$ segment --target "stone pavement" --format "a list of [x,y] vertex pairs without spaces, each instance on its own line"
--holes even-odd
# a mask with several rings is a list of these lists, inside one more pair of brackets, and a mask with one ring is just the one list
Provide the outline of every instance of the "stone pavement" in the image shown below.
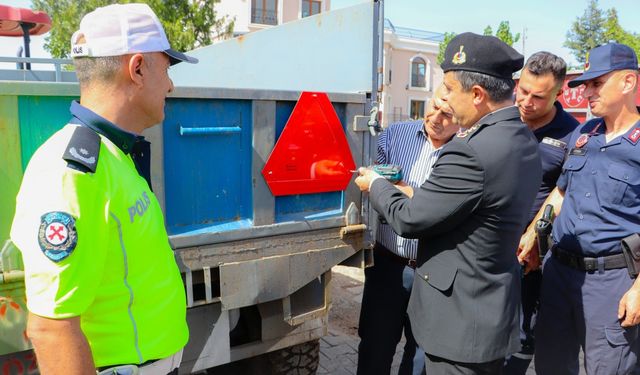
[[[356,373],[357,363],[357,355],[359,339],[357,332],[358,319],[363,290],[364,274],[362,270],[350,267],[338,266],[333,268],[332,279],[333,286],[332,295],[332,307],[329,318],[329,334],[320,340],[320,362],[317,374],[351,375]],[[404,342],[404,337],[397,349],[392,368],[392,374],[397,373],[402,354],[402,349]]]
[[[362,270],[341,266],[333,267],[332,280],[332,307],[329,318],[329,334],[320,340],[320,346],[321,353],[318,374],[352,375],[356,374],[357,362],[357,354],[359,339],[357,335],[357,326],[363,287],[364,275]],[[393,364],[391,374],[397,374],[404,343],[404,338],[398,345]],[[535,375],[532,365],[525,375]]]

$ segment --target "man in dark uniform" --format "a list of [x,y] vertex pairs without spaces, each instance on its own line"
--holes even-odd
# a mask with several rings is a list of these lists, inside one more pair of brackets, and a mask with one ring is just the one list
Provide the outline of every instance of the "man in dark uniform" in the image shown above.
[[[566,63],[559,57],[547,52],[539,52],[532,55],[527,61],[521,73],[516,92],[516,101],[522,121],[532,130],[539,143],[539,151],[542,162],[543,178],[534,203],[529,212],[528,223],[534,218],[549,194],[555,187],[560,173],[570,135],[579,122],[566,112],[556,99],[562,94],[562,88],[566,73]],[[527,269],[522,279],[522,293],[521,350],[510,357],[505,364],[505,371],[507,375],[525,374],[534,354],[534,334],[533,330],[538,307],[541,273],[540,269],[532,270]],[[539,254],[535,251],[532,255]]]
[[[414,279],[417,248],[417,240],[403,238],[395,234],[390,226],[381,220],[377,228],[374,250],[375,262],[374,266],[365,269],[365,280],[358,331],[361,340],[358,349],[358,374],[368,375],[379,374],[389,375],[397,345],[401,338],[403,331],[406,339],[402,359],[398,371],[399,375],[424,374],[424,352],[418,347],[412,334],[409,319],[407,315],[407,307]],[[425,119],[392,124],[379,136],[376,162],[380,164],[394,164],[403,167],[404,180],[396,186],[409,195],[427,179],[443,147],[453,136],[459,128],[452,120],[450,111],[443,107],[442,97],[444,88],[440,86],[429,103]]]
[[[635,105],[635,98],[638,80],[638,61],[632,49],[623,44],[611,43],[592,49],[589,53],[583,74],[569,83],[570,88],[585,84],[584,96],[588,99],[592,113],[598,117],[577,128],[569,142],[570,149],[557,185],[545,203],[553,203],[557,213],[562,208],[554,223],[553,234],[554,244],[544,263],[539,315],[536,327],[535,367],[538,374],[578,374],[579,368],[578,356],[581,346],[585,354],[586,374],[638,374],[638,356],[640,349],[637,325],[640,321],[640,283],[630,277],[622,251],[621,240],[634,233],[640,233],[640,156],[638,143],[640,139],[640,115]],[[532,252],[535,237],[530,228],[523,238],[523,252]]]
[[514,252],[527,219],[527,211],[532,205],[541,180],[541,168],[537,142],[530,131],[520,120],[520,115],[511,98],[515,84],[511,75],[523,66],[523,56],[495,37],[465,33],[454,37],[447,47],[443,64],[445,93],[443,100],[451,109],[454,120],[464,129],[445,146],[427,181],[409,198],[373,171],[362,168],[356,182],[361,189],[370,191],[371,204],[402,237],[419,238],[416,276],[408,310],[415,339],[427,354],[426,368],[427,374],[501,374],[505,356],[519,350],[518,328],[519,316],[518,312],[520,267]]

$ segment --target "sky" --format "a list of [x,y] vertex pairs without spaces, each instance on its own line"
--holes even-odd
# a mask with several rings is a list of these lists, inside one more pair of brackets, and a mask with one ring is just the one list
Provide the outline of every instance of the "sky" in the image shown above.
[[[494,32],[501,21],[509,21],[513,33],[521,32],[526,28],[523,53],[522,39],[513,46],[527,57],[537,51],[545,50],[560,56],[573,65],[577,64],[569,49],[562,47],[566,34],[577,17],[582,16],[589,0],[539,0],[535,1],[491,0],[480,1],[472,0],[384,0],[385,16],[396,26],[407,27],[443,33],[448,32],[459,33],[469,31],[481,34],[487,25],[491,25]],[[599,8],[604,10],[616,7],[621,26],[627,31],[640,32],[640,24],[637,20],[640,13],[640,0],[599,0]],[[335,9],[364,2],[362,0],[331,0],[331,7]]]
[[[540,0],[536,1],[492,0],[479,1],[475,0],[385,0],[385,16],[396,26],[407,27],[437,32],[454,32],[459,33],[467,31],[482,33],[486,25],[491,25],[495,32],[499,23],[504,20],[509,21],[513,32],[524,32],[525,38],[513,46],[527,57],[537,51],[544,50],[557,54],[573,65],[577,64],[570,51],[562,46],[567,32],[575,19],[584,13],[589,0]],[[599,0],[599,7],[604,10],[614,7],[618,10],[619,22],[626,30],[640,33],[640,23],[636,22],[640,11],[640,0]],[[15,56],[17,48],[22,45],[22,38],[0,37],[0,56]],[[43,48],[45,36],[33,36],[31,44],[31,57],[51,57]],[[0,0],[0,4],[18,7],[30,8],[32,0]],[[369,0],[331,0],[332,9],[353,5]]]

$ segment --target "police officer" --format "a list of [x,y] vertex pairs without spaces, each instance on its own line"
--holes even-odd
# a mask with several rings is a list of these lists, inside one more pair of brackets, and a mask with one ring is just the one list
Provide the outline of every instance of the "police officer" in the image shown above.
[[103,6],[83,17],[79,29],[72,37],[72,53],[80,86],[81,100],[70,105],[72,120],[37,149],[26,169],[18,197],[11,238],[23,254],[29,318],[27,332],[33,344],[42,374],[95,374],[96,369],[110,373],[134,373],[139,366],[141,374],[176,374],[188,336],[184,288],[168,239],[159,203],[151,190],[149,171],[149,144],[139,133],[163,120],[165,97],[174,88],[167,71],[171,65],[180,61],[198,61],[171,49],[158,18],[145,3]]
[[514,85],[512,74],[523,66],[523,56],[495,37],[464,33],[454,37],[447,46],[443,65],[445,93],[442,100],[451,108],[454,121],[464,128],[443,149],[428,180],[409,198],[373,171],[362,168],[356,182],[361,190],[370,191],[370,202],[400,236],[419,239],[416,275],[408,308],[412,330],[417,342],[427,352],[426,373],[431,375],[446,374],[494,374],[501,373],[505,356],[519,350],[518,329],[518,312],[520,267],[514,253],[541,180],[541,169],[537,143],[531,132],[520,120],[520,115],[512,100]]
[[[398,343],[404,330],[406,340],[398,374],[424,374],[424,352],[418,347],[412,334],[407,311],[407,306],[414,278],[417,247],[417,240],[403,238],[395,234],[388,224],[380,222],[377,229],[374,248],[375,265],[365,269],[365,278],[358,332],[361,339],[358,349],[358,374],[389,374]],[[380,164],[394,164],[403,167],[404,179],[397,186],[411,197],[414,188],[420,186],[427,178],[444,145],[449,141],[459,128],[452,120],[450,111],[441,100],[444,89],[441,85],[434,93],[434,97],[430,100],[424,120],[396,123],[389,126],[379,137],[376,162]]]
[[[521,73],[516,92],[516,101],[522,121],[532,130],[538,142],[543,174],[542,181],[534,203],[528,214],[528,223],[532,220],[540,209],[544,201],[555,186],[560,173],[570,135],[579,122],[565,111],[557,100],[561,94],[566,72],[566,63],[559,57],[547,52],[537,52],[528,59]],[[506,361],[505,374],[525,374],[534,353],[534,326],[538,305],[541,276],[541,270],[528,270],[522,279],[522,285],[521,348],[520,352],[514,354]],[[532,255],[539,254],[535,251]]]
[[[610,43],[592,49],[588,55],[583,74],[569,83],[570,88],[585,84],[584,96],[588,99],[592,113],[597,117],[577,128],[569,142],[569,152],[556,188],[546,201],[562,210],[554,222],[553,235],[554,244],[544,263],[539,316],[536,328],[535,368],[538,374],[578,374],[578,355],[581,346],[585,354],[585,366],[587,374],[640,374],[637,366],[640,344],[637,325],[640,321],[640,283],[630,277],[621,248],[621,240],[631,234],[640,232],[640,154],[638,149],[640,138],[640,115],[634,104],[638,81],[638,62],[634,51],[624,44]],[[534,234],[528,229],[523,249],[528,252],[533,248]]]

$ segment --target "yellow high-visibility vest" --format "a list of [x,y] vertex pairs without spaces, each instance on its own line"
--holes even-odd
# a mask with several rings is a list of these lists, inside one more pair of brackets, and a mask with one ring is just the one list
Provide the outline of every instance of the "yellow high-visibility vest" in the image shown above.
[[167,357],[180,350],[188,341],[188,328],[186,322],[186,298],[179,270],[169,243],[160,206],[145,179],[138,174],[132,159],[107,138],[100,135],[99,155],[91,155],[80,147],[70,150],[80,157],[97,163],[94,173],[71,168],[61,156],[69,149],[70,139],[79,125],[69,124],[54,135],[37,150],[27,167],[17,199],[16,212],[11,232],[11,239],[21,251],[24,259],[27,306],[32,313],[48,318],[61,319],[80,316],[82,330],[88,340],[96,367],[120,364],[139,364],[149,360]]

